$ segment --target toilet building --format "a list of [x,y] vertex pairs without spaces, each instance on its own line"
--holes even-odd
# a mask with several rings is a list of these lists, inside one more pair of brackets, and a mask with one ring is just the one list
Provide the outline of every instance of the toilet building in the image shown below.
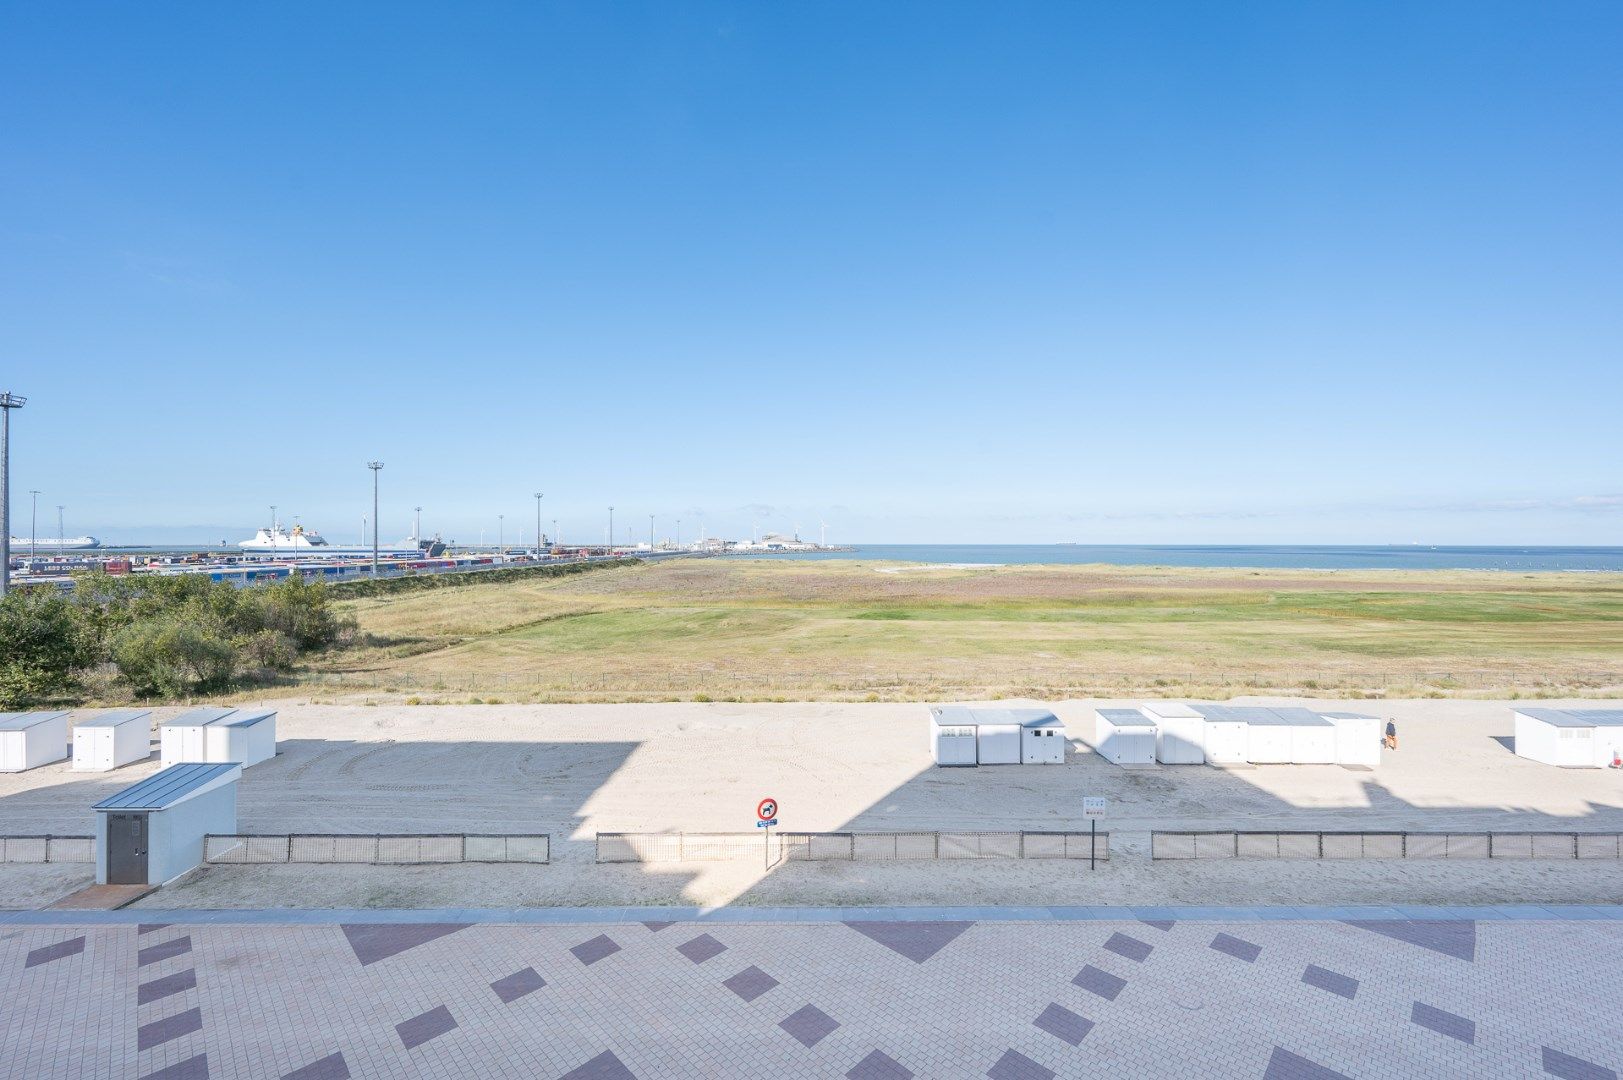
[[1064,759],[1066,741],[1063,724],[1051,711],[1040,709],[998,708],[973,708],[965,706],[935,706],[930,709],[930,740],[933,761],[940,766],[964,766],[1006,764],[1062,764]]
[[68,756],[68,713],[60,711],[0,712],[0,772],[18,772],[61,760]]
[[1517,755],[1548,764],[1571,768],[1606,768],[1623,754],[1623,709],[1563,709],[1528,707],[1513,710],[1514,732],[1514,750]]
[[206,761],[239,763],[246,768],[274,757],[276,753],[276,711],[265,709],[242,709],[209,723],[203,729]]
[[1118,708],[1096,709],[1095,746],[1099,754],[1107,760],[1119,765],[1152,764],[1156,759],[1156,721],[1138,709]]
[[97,884],[164,884],[201,864],[206,834],[234,834],[237,830],[237,784],[243,769],[236,763],[182,763],[168,768],[94,805],[96,815]]
[[1156,761],[1165,764],[1202,764],[1206,761],[1205,738],[1205,719],[1202,714],[1186,704],[1174,702],[1155,702],[1142,706],[1142,711],[1156,724]]
[[207,726],[233,714],[238,710],[225,707],[198,707],[165,721],[159,726],[161,764],[165,767],[187,762],[208,762],[208,748],[204,733]]
[[150,710],[120,709],[108,711],[77,721],[72,732],[72,769],[79,771],[107,771],[147,758],[150,753]]

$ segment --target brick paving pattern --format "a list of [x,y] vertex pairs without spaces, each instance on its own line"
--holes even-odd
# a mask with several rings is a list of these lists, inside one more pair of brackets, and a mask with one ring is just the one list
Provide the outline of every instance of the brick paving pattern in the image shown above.
[[1623,1015],[1623,965],[1596,960],[1623,955],[1623,920],[1273,920],[1238,922],[1180,917],[1177,921],[961,921],[535,924],[242,922],[104,923],[0,926],[0,1076],[23,1078],[494,1076],[619,1080],[712,1076],[904,1080],[909,1077],[1191,1076],[1269,1080],[1450,1076],[1618,1080],[1623,1047],[1609,1018]]

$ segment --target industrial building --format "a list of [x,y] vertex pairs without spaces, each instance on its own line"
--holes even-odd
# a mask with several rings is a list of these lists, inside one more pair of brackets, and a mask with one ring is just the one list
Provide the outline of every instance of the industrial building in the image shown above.
[[170,767],[92,806],[97,813],[96,849],[98,884],[163,884],[202,864],[205,835],[213,834],[231,835],[237,832],[237,784],[243,768],[235,763],[186,763]]
[[1049,710],[1022,708],[974,708],[963,706],[932,706],[930,710],[930,745],[932,758],[938,766],[968,766],[1002,764],[1060,764],[1064,763],[1066,742],[1064,724]]
[[68,756],[68,713],[59,711],[0,713],[0,772],[19,772],[64,759]]
[[120,709],[107,711],[74,723],[72,737],[72,769],[80,771],[108,771],[147,758],[151,750],[151,734],[150,711],[137,709]]
[[1623,709],[1565,709],[1529,707],[1513,709],[1514,750],[1517,755],[1548,764],[1571,768],[1607,768],[1623,756]]

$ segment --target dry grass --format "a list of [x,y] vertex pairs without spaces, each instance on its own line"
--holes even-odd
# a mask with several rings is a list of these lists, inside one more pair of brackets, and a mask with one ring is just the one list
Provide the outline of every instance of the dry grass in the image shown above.
[[309,677],[358,688],[434,694],[497,693],[505,700],[812,699],[912,699],[1144,693],[1220,696],[1269,690],[1337,690],[1348,694],[1563,695],[1615,692],[1623,678],[1623,581],[1614,576],[1426,571],[1311,571],[1083,566],[1018,566],[883,574],[876,563],[712,559],[629,567],[566,579],[501,583],[433,593],[346,601],[374,644]]

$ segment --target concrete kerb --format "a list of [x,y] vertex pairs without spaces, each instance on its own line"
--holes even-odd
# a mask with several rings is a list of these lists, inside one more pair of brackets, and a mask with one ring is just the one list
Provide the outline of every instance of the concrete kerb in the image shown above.
[[344,923],[401,924],[428,923],[509,924],[621,924],[651,921],[702,923],[828,923],[866,921],[956,921],[1001,922],[1162,920],[1208,922],[1389,920],[1393,921],[1470,920],[1483,921],[1623,921],[1623,905],[1508,905],[1476,907],[1394,906],[996,907],[754,908],[633,907],[492,909],[336,909],[190,910],[130,909],[111,911],[40,910],[0,912],[0,926],[113,926],[155,923],[202,925],[330,925]]

